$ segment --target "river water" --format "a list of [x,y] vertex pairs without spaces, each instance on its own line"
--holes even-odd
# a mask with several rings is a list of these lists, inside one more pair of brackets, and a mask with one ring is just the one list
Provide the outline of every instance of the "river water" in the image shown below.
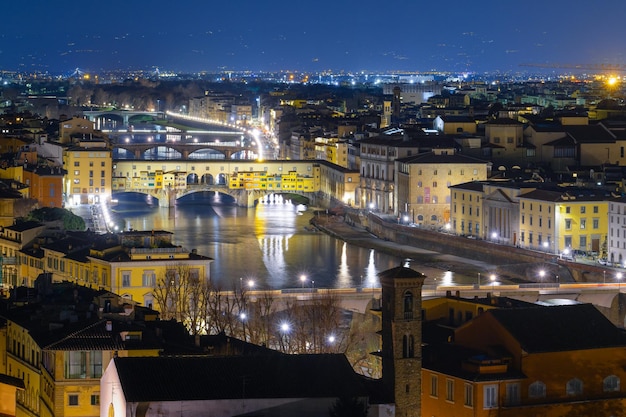
[[229,289],[243,281],[254,280],[257,289],[379,287],[378,272],[401,265],[402,259],[372,250],[351,245],[320,232],[310,231],[309,220],[314,215],[311,208],[282,201],[262,203],[253,208],[237,207],[229,196],[209,192],[193,194],[180,199],[174,208],[159,208],[157,200],[144,195],[128,193],[115,195],[119,203],[113,208],[118,216],[126,219],[126,226],[138,230],[164,230],[174,232],[173,241],[189,250],[197,249],[198,253],[213,258],[211,277],[222,288]]

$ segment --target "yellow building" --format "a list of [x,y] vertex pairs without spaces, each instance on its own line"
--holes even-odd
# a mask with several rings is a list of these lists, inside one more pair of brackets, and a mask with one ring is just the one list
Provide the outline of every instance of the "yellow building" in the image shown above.
[[17,394],[17,415],[49,417],[56,416],[95,417],[100,415],[100,379],[106,366],[113,357],[142,356],[158,356],[165,348],[169,337],[168,329],[180,325],[169,322],[164,323],[156,320],[157,312],[130,304],[114,294],[99,292],[67,283],[51,284],[45,275],[39,283],[41,289],[45,291],[41,301],[8,310],[3,316],[6,321],[5,338],[2,342],[2,359],[7,365],[7,374],[24,382],[24,389]]
[[0,275],[0,288],[4,289],[21,285],[30,285],[28,281],[23,279],[24,275],[20,264],[20,251],[32,242],[46,227],[38,222],[30,221],[1,228],[0,229],[0,252],[1,256]]
[[321,137],[315,137],[315,158],[319,160],[326,161],[347,168],[348,164],[348,143],[335,137],[331,138]]
[[538,183],[501,181],[496,180],[465,183],[451,186],[451,210],[450,229],[453,233],[463,236],[471,236],[504,244],[517,245],[519,241],[519,195],[536,189]]
[[112,162],[111,151],[105,141],[101,140],[82,141],[63,150],[63,165],[67,173],[64,185],[65,200],[69,205],[80,204],[92,204],[104,201],[109,201],[112,190]]
[[182,266],[189,270],[190,275],[203,279],[210,279],[210,266],[212,259],[184,249],[171,243],[172,233],[163,231],[128,231],[112,235],[98,235],[87,232],[62,238],[36,238],[34,244],[20,251],[17,257],[20,274],[18,281],[22,284],[32,287],[36,278],[44,272],[49,274],[54,282],[68,281],[79,285],[106,290],[143,305],[160,310],[154,299],[154,291],[157,280],[173,269]]
[[607,242],[608,224],[608,197],[598,190],[566,188],[559,190],[534,190],[519,196],[520,212],[520,246],[550,252],[567,256],[571,251],[592,252],[605,256]]
[[321,177],[320,193],[332,203],[339,203],[351,206],[356,206],[358,202],[356,198],[356,191],[359,186],[360,176],[359,171],[354,171],[332,163],[320,161],[320,179]]
[[59,141],[62,143],[70,143],[72,136],[83,136],[83,137],[92,135],[96,133],[95,126],[94,122],[84,118],[74,117],[60,122],[59,127]]
[[396,200],[397,214],[401,221],[414,223],[426,227],[441,227],[450,221],[450,207],[451,199],[449,187],[464,182],[485,180],[489,175],[491,167],[490,162],[454,153],[454,149],[439,149],[432,152],[428,152],[396,160],[396,169],[397,175],[395,196]]
[[290,171],[284,174],[270,174],[266,171],[237,171],[229,176],[228,189],[258,190],[262,190],[280,193],[281,192],[290,192],[294,191],[305,192],[314,192],[319,191],[320,171],[319,165],[314,166],[313,175],[302,175],[295,171]]

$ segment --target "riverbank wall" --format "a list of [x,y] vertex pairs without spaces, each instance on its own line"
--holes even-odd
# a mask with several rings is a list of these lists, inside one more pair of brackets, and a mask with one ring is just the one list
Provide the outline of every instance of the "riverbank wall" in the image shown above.
[[[498,273],[520,281],[537,282],[537,269],[544,269],[549,280],[564,282],[601,282],[603,278],[603,269],[599,266],[559,259],[555,254],[502,245],[493,242],[477,239],[470,239],[452,234],[400,224],[372,213],[350,212],[331,216],[327,213],[320,214],[312,219],[311,223],[325,232],[352,244],[371,247],[383,252],[403,257],[411,258],[411,248],[418,248],[440,253],[456,255],[465,258],[478,260],[499,265]],[[364,239],[365,234],[369,234],[370,239]],[[386,243],[394,243],[393,247]]]

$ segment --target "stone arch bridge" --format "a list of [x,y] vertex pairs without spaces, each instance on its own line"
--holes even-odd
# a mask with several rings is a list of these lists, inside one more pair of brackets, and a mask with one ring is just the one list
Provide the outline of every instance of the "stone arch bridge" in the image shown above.
[[238,206],[245,207],[254,207],[256,202],[261,199],[273,195],[284,195],[289,194],[302,196],[306,198],[310,201],[314,198],[314,193],[308,193],[291,190],[276,190],[272,191],[260,190],[230,189],[224,185],[192,184],[188,184],[185,189],[175,189],[171,188],[163,189],[133,189],[114,191],[113,195],[129,192],[144,194],[151,196],[158,199],[160,207],[173,207],[178,199],[193,193],[209,191],[216,192],[228,195],[234,198]]

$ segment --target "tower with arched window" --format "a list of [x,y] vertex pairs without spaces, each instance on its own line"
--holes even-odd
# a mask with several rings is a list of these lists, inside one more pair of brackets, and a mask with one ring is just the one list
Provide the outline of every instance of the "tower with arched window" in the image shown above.
[[398,267],[379,273],[382,290],[382,301],[381,305],[382,315],[382,376],[385,387],[390,390],[395,404],[397,417],[419,417],[421,413],[421,338],[421,292],[425,277],[422,273],[406,267]]

